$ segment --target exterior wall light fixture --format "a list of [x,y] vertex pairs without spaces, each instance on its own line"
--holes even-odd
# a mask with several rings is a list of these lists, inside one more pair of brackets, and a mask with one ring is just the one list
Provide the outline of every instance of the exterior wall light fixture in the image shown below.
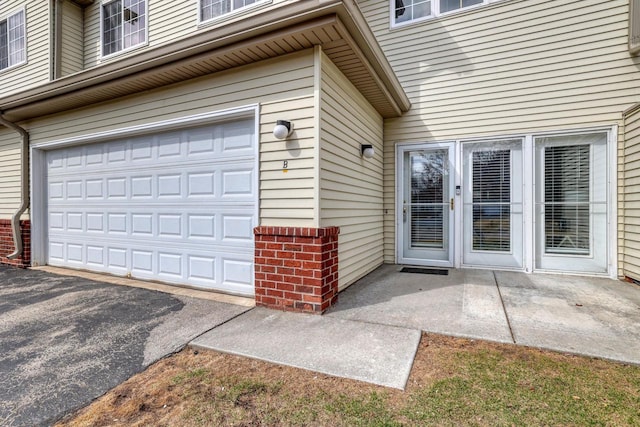
[[293,131],[293,123],[289,121],[283,120],[277,120],[276,124],[273,130],[274,137],[280,140],[284,139],[291,135]]
[[361,144],[361,154],[363,158],[370,159],[374,157],[375,152],[372,144]]

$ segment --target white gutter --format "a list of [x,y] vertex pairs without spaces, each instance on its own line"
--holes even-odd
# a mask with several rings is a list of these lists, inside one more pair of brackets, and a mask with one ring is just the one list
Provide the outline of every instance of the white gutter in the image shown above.
[[20,256],[23,252],[23,248],[22,237],[20,227],[20,219],[22,215],[27,209],[30,203],[29,196],[28,180],[29,154],[29,135],[27,131],[18,125],[7,120],[3,116],[2,111],[0,111],[0,124],[14,130],[20,134],[22,139],[21,160],[21,202],[19,207],[13,215],[11,219],[12,233],[15,251],[7,256],[8,259],[14,259]]

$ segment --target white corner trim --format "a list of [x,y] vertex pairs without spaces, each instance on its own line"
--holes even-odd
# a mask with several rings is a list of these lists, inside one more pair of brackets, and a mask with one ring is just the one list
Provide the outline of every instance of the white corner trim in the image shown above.
[[609,218],[608,227],[609,246],[608,250],[609,256],[609,276],[614,279],[618,279],[618,272],[619,268],[618,261],[618,255],[620,243],[618,237],[618,154],[617,156],[619,142],[618,139],[618,124],[611,126],[609,133],[607,166],[609,167],[608,185],[609,195]]
[[195,126],[222,120],[245,117],[255,117],[256,113],[259,109],[258,104],[251,104],[251,105],[205,113],[165,120],[100,132],[80,135],[62,139],[32,144],[32,148],[46,150],[88,143],[103,142],[112,139],[116,139],[122,136],[131,137],[142,135],[154,132],[171,130],[181,128],[187,126]]

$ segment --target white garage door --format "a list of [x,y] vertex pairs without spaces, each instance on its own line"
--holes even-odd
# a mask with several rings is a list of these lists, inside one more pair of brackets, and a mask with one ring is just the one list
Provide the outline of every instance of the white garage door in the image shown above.
[[254,124],[251,119],[56,150],[47,153],[48,211],[48,264],[85,269],[245,294],[253,294],[253,228],[256,224],[257,189],[256,185]]

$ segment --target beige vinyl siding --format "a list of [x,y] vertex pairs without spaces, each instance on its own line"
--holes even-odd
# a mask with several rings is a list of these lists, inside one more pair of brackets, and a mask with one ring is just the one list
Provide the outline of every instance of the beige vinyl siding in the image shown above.
[[61,33],[61,50],[60,54],[61,68],[61,76],[65,76],[82,70],[84,65],[83,62],[83,46],[84,42],[83,31],[83,13],[82,8],[69,1],[64,1],[62,4],[62,25],[60,29]]
[[[262,225],[314,226],[314,213],[312,202],[314,191],[314,178],[313,161],[315,142],[314,117],[314,66],[312,49],[272,60],[265,61],[125,98],[32,121],[29,125],[32,143],[48,142],[131,126],[157,122],[207,112],[213,112],[235,107],[260,104],[260,195],[261,199],[260,220]],[[289,119],[295,122],[295,134],[287,141],[276,140],[271,133],[276,119]],[[289,164],[287,174],[282,172],[282,160],[287,160]]]
[[[628,4],[626,0],[601,1],[597,0],[508,0],[394,29],[389,28],[389,1],[357,0],[412,103],[412,110],[402,117],[385,121],[385,208],[393,213],[395,185],[395,143],[444,141],[470,137],[531,133],[547,130],[577,129],[598,126],[622,125],[622,112],[640,100],[640,59],[630,56],[627,49]],[[394,218],[389,217],[385,222],[385,261],[395,262]],[[619,160],[622,155],[622,145],[619,145]],[[619,202],[619,215],[623,208]]]
[[625,116],[624,168],[623,172],[624,182],[623,194],[625,209],[624,225],[623,230],[624,246],[623,265],[624,275],[640,281],[640,109],[637,108]]
[[[383,263],[382,245],[383,241],[382,171],[382,147],[383,119],[357,90],[325,55],[321,54],[320,109],[320,226],[340,226],[339,245],[339,286],[341,290]],[[376,151],[373,159],[363,159],[360,154],[360,143],[373,144]]]
[[15,132],[0,126],[0,215],[0,219],[10,219],[12,214],[18,208],[20,201],[20,158],[21,140],[19,135]]
[[[198,19],[198,10],[199,4],[198,0],[193,0],[179,4],[176,2],[147,0],[149,13],[148,22],[148,43],[139,48],[156,47],[180,39],[191,36],[204,28],[223,25],[239,20],[247,19],[268,9],[279,6],[288,0],[274,0],[249,8],[243,12],[230,15],[207,23],[199,24]],[[134,55],[138,49],[113,55],[103,60],[101,56],[100,27],[100,1],[85,9],[85,68],[90,68],[98,65],[103,61],[128,55]]]
[[26,6],[27,62],[21,65],[0,71],[0,97],[1,97],[45,83],[49,81],[51,69],[50,64],[50,24],[49,19],[50,15],[49,2],[14,0],[0,2],[0,20]]

